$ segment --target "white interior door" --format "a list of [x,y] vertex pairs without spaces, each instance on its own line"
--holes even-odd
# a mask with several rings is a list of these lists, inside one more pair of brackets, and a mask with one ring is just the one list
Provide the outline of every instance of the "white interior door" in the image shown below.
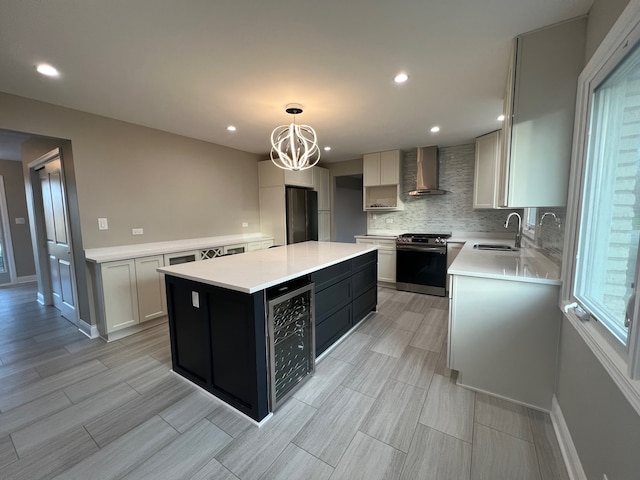
[[61,311],[62,316],[75,323],[77,318],[74,294],[74,280],[67,208],[61,166],[59,155],[38,170],[42,195],[46,235],[47,263],[51,281],[53,305]]
[[11,283],[15,281],[12,274],[14,270],[14,262],[10,234],[8,211],[4,186],[4,177],[0,175],[0,285]]

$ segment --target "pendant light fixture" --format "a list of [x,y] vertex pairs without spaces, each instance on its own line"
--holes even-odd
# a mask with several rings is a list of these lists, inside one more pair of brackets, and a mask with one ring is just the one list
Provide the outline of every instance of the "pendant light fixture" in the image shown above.
[[294,121],[289,125],[282,125],[274,129],[271,135],[271,142],[272,148],[270,154],[272,162],[281,169],[297,171],[310,168],[317,164],[320,158],[320,151],[318,147],[316,134],[312,127],[305,125],[299,125],[295,123],[295,115],[303,113],[303,109],[302,105],[296,104],[288,104],[286,107],[286,112],[294,116]]

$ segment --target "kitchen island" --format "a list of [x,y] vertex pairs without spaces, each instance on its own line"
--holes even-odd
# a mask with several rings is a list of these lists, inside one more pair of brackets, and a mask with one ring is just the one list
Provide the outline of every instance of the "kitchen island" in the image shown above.
[[[157,270],[165,274],[173,370],[259,423],[277,406],[273,394],[276,382],[272,377],[274,370],[274,339],[269,327],[270,300],[303,290],[311,284],[311,294],[300,302],[311,305],[311,336],[304,337],[311,340],[312,360],[338,340],[377,306],[377,252],[374,246],[327,242],[306,242],[241,254],[161,268]],[[294,310],[301,305],[292,303],[278,307]],[[292,327],[293,334],[301,333],[304,327]],[[302,341],[294,347],[302,350],[307,348]]]

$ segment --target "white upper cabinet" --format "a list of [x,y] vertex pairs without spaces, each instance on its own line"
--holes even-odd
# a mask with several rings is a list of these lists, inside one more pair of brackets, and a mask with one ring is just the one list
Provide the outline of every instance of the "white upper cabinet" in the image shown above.
[[381,152],[371,153],[363,155],[363,206],[364,210],[402,210],[404,206],[400,198],[400,176],[401,154],[400,150],[392,150]]
[[584,62],[584,50],[586,31],[586,18],[581,18],[518,36],[515,40],[505,99],[505,119],[502,132],[501,181],[498,203],[501,207],[533,207],[566,205],[572,141],[577,79]]
[[371,153],[363,155],[363,182],[364,186],[368,186],[391,185],[399,183],[400,161],[400,150],[392,150],[381,152]]
[[477,138],[475,145],[474,195],[473,196],[473,208],[498,208],[498,203],[500,176],[500,164],[499,166],[501,143],[501,133],[499,130]]

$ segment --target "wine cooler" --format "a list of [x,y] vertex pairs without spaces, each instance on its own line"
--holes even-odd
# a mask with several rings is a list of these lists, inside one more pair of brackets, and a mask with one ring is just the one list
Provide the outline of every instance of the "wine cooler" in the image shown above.
[[271,376],[270,381],[270,394],[271,410],[273,411],[307,379],[313,374],[315,367],[315,336],[314,305],[314,283],[306,283],[302,286],[290,287],[283,287],[268,296],[268,326]]

